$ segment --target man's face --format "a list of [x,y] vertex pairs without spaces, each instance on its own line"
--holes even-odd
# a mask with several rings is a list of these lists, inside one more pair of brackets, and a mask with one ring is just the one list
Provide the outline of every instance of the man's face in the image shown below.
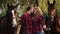
[[36,10],[37,11],[35,7],[33,11],[35,12],[32,13],[37,14]]
[[31,12],[32,17],[33,16],[36,15],[36,9],[33,7],[32,6],[30,10]]
[[33,12],[34,8],[33,6],[32,8],[31,6],[30,11]]

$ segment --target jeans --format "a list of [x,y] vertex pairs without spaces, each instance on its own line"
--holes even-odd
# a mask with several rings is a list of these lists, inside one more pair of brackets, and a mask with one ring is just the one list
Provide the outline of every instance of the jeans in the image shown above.
[[45,33],[41,31],[36,34],[43,34]]

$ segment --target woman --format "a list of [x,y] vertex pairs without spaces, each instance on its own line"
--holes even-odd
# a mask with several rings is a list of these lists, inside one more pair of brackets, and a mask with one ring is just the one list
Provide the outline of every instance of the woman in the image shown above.
[[[41,9],[39,8],[41,7],[35,6],[34,9],[34,13],[37,15],[41,15],[43,19],[43,13]],[[44,29],[46,29],[46,27],[45,22],[43,26],[41,26],[41,31],[36,34],[44,34]]]

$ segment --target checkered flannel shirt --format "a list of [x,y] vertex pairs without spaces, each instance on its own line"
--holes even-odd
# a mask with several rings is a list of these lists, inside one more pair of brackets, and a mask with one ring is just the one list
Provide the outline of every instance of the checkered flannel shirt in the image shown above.
[[37,15],[34,20],[33,18],[32,20],[32,17],[27,13],[25,13],[21,18],[21,26],[23,29],[23,33],[21,34],[36,34],[36,33],[41,31],[43,29],[44,21],[43,17],[41,15]]

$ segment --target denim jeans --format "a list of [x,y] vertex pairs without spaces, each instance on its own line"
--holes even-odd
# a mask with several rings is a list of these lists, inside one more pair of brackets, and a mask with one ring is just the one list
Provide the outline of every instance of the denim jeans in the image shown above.
[[41,31],[36,34],[43,34],[45,33]]

